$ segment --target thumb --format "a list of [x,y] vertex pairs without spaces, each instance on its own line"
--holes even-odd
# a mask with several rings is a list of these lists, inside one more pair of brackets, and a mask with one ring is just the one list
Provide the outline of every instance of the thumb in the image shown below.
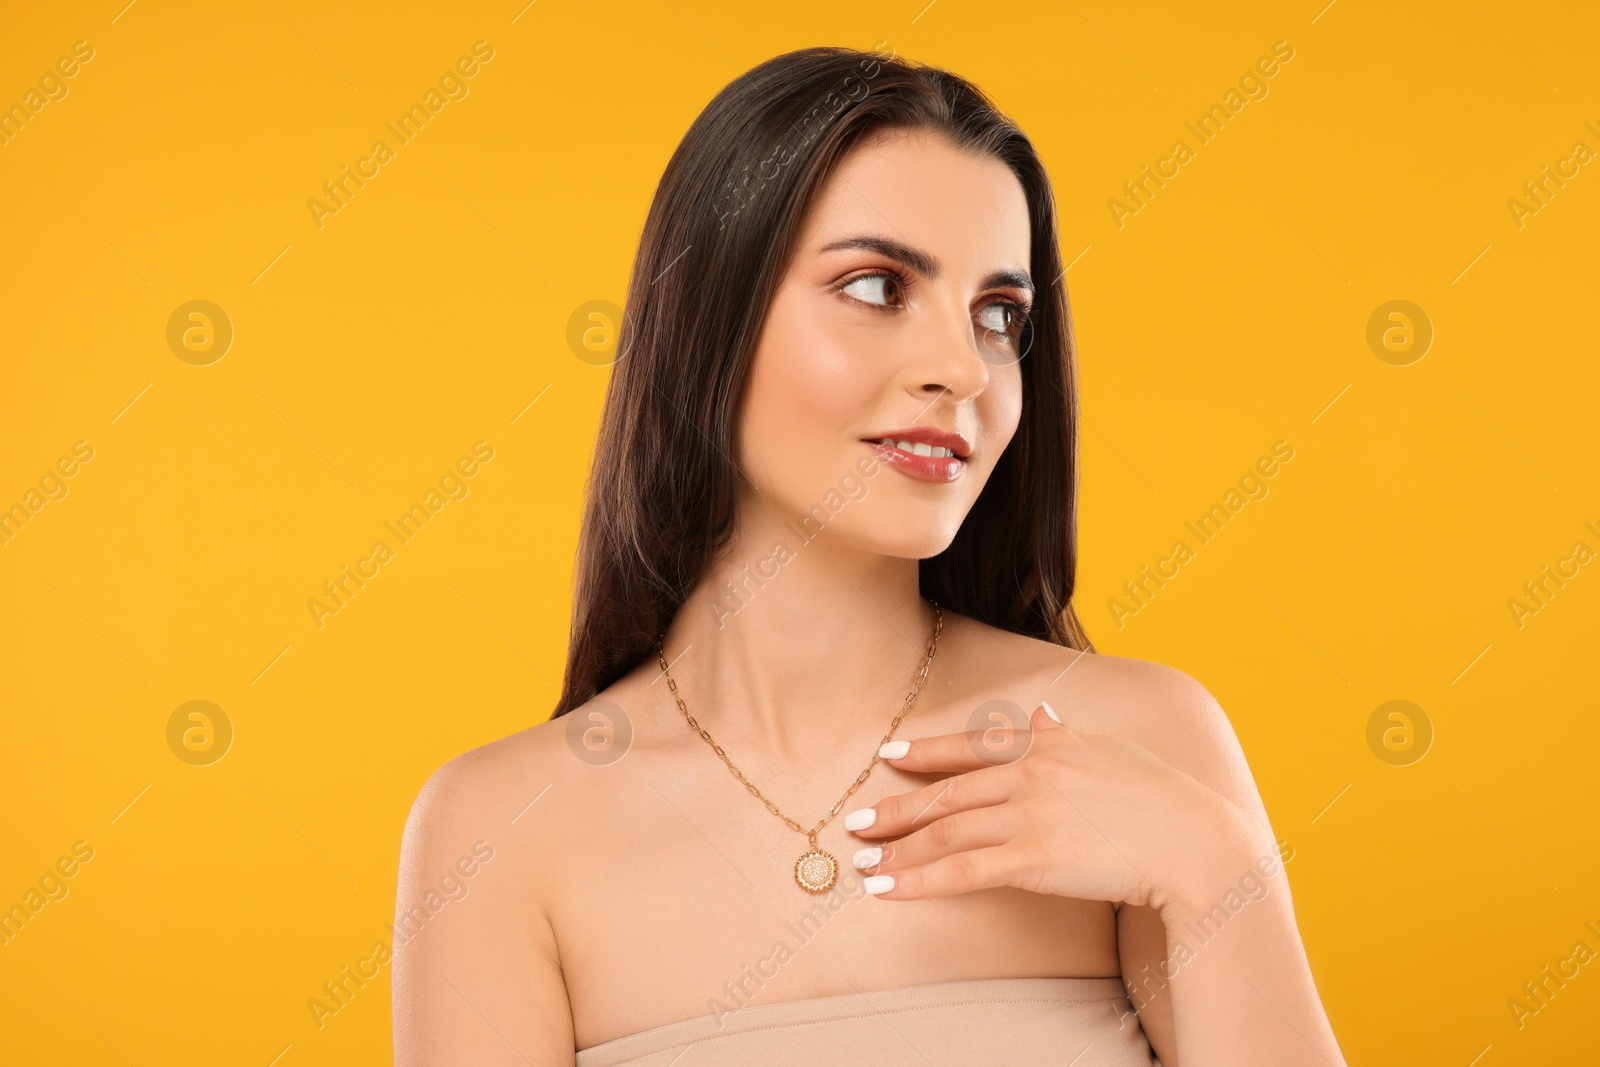
[[1064,725],[1058,714],[1048,702],[1042,701],[1030,718],[1031,728],[1036,730],[1051,729],[1065,729]]

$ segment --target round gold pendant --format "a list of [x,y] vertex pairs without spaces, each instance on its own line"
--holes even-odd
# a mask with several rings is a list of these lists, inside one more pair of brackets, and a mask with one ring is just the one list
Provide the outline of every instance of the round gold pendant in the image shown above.
[[801,855],[795,866],[795,878],[798,885],[808,893],[819,894],[827,891],[833,887],[837,879],[838,865],[834,857],[826,851],[815,848]]

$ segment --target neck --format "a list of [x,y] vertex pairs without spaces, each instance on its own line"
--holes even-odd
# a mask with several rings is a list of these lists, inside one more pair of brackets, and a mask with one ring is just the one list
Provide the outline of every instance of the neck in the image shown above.
[[[747,523],[686,600],[665,635],[665,657],[690,714],[732,752],[757,747],[781,757],[836,750],[843,741],[884,733],[903,704],[925,659],[934,630],[934,609],[918,592],[918,560],[871,553],[838,544],[827,528],[809,533],[783,521],[764,521],[747,513]],[[949,630],[949,613],[945,611],[942,646]],[[937,659],[929,669],[929,682],[938,676]],[[917,703],[928,698],[926,684]]]

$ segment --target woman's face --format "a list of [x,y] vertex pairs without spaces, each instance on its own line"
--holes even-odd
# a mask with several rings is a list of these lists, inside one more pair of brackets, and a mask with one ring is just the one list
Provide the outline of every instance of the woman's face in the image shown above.
[[[1022,313],[1032,302],[1030,221],[1023,187],[1005,163],[963,153],[940,135],[901,132],[861,144],[841,161],[804,222],[794,257],[778,288],[758,342],[741,428],[741,464],[761,495],[744,506],[765,507],[773,518],[825,529],[842,544],[893,556],[926,558],[948,547],[1016,430],[1021,412]],[[888,437],[912,447],[911,453],[883,442]]]

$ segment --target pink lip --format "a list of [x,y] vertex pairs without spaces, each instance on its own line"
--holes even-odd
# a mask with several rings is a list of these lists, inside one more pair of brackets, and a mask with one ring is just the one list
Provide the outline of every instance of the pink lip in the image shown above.
[[[867,444],[881,462],[913,478],[933,483],[949,483],[958,478],[967,464],[959,455],[940,458],[918,456],[904,452],[892,445],[887,445],[875,440],[862,440]],[[895,438],[897,440],[914,440],[908,436]]]
[[964,459],[970,456],[972,449],[967,439],[959,432],[947,431],[931,426],[912,426],[888,430],[863,438],[864,441],[873,442],[889,439],[927,444],[950,449],[956,457]]

